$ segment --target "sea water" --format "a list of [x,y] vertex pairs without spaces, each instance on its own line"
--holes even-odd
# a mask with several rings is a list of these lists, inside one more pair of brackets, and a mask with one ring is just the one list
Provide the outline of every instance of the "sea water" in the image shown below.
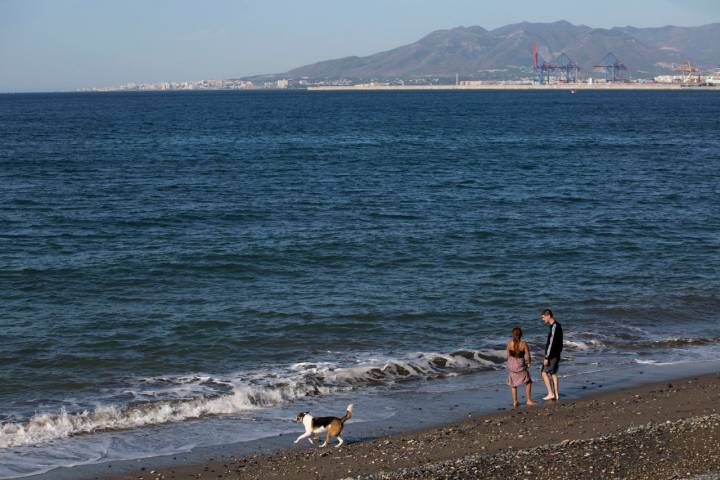
[[663,365],[717,358],[720,348],[720,92],[380,92],[294,92],[290,91],[0,95],[0,478],[23,476],[64,466],[166,454],[293,431],[290,413],[310,405],[322,411],[354,401],[359,422],[395,416],[398,392],[439,392],[460,384],[503,385],[503,348],[514,325],[522,326],[536,356],[541,355],[546,329],[539,318],[542,308],[553,308],[566,333],[564,375],[575,375],[627,365]]

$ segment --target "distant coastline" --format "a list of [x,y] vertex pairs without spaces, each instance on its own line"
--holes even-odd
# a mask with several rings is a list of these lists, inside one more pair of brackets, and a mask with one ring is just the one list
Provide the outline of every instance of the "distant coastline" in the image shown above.
[[275,91],[282,90],[305,91],[426,91],[449,90],[564,90],[576,91],[587,90],[641,90],[664,91],[697,90],[711,90],[720,91],[720,83],[694,83],[643,81],[611,82],[597,81],[543,83],[528,81],[464,81],[456,84],[446,83],[436,83],[406,84],[390,82],[291,85],[287,79],[263,84],[220,82],[187,82],[181,85],[169,84],[135,84],[115,87],[94,88],[80,91],[101,93],[112,92],[151,92],[184,91]]
[[318,86],[308,87],[307,91],[408,91],[431,90],[547,90],[641,90],[664,91],[701,90],[720,91],[717,86],[688,86],[677,84],[639,83],[599,83],[591,84],[587,83],[567,84],[520,84],[484,83],[483,84],[463,85],[375,85],[371,84],[343,86]]
[[75,92],[104,93],[132,92],[223,91],[304,91],[321,92],[344,91],[443,91],[452,90],[467,91],[490,90],[533,91],[590,91],[594,90],[609,91],[625,91],[629,90],[638,91],[720,91],[720,84],[694,85],[675,83],[640,82],[590,83],[585,82],[577,83],[554,83],[550,84],[503,82],[465,82],[465,84],[437,84],[403,85],[383,83],[352,84],[344,85],[312,85],[291,87],[262,86],[238,88],[214,88],[210,87],[202,88],[139,88],[135,89],[121,88],[86,89]]

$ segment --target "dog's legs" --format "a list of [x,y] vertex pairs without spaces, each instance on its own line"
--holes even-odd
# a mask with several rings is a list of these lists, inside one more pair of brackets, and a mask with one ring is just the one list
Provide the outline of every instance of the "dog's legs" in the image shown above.
[[334,447],[336,448],[340,447],[344,442],[344,440],[339,436],[335,437],[337,438],[338,442],[336,446]]
[[[297,438],[294,442],[296,444],[303,439],[311,436],[312,432],[305,432]],[[311,442],[312,444],[312,441]]]
[[331,440],[332,438],[331,433],[332,432],[328,431],[326,438],[323,444],[319,446],[322,448],[326,447]]

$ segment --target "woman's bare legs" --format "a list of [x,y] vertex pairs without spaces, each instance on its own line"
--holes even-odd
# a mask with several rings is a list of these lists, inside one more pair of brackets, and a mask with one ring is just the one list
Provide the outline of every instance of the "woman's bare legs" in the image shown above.
[[518,407],[519,405],[518,396],[517,387],[511,387],[513,402],[513,407]]
[[533,383],[529,382],[526,385],[525,389],[526,397],[526,403],[528,406],[532,406],[536,404],[532,400],[532,384]]

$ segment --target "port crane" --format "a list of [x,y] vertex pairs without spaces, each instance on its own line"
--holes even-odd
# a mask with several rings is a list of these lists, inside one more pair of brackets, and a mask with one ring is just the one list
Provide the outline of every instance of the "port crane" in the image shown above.
[[623,81],[623,72],[628,70],[627,66],[610,51],[600,62],[599,64],[593,67],[595,71],[605,72],[606,81],[610,82]]
[[575,83],[578,81],[579,73],[580,68],[578,64],[571,59],[566,53],[562,53],[557,62],[559,67],[557,67],[561,74],[561,81],[567,83]]
[[683,84],[702,84],[702,76],[701,78],[702,69],[694,65],[688,60],[684,64],[674,67],[673,70],[684,74]]
[[550,63],[544,61],[541,63],[538,62],[538,56],[537,45],[535,41],[532,42],[533,58],[533,67],[537,75],[540,84],[549,84],[551,80],[552,73],[560,68],[558,65]]

